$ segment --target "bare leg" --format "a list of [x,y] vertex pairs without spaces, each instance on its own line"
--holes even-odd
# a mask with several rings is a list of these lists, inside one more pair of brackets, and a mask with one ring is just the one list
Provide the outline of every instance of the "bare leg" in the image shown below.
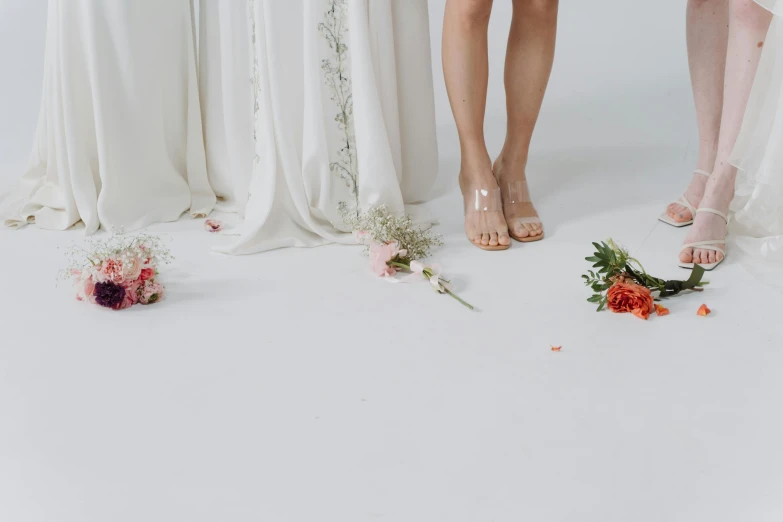
[[[699,156],[696,168],[709,174],[713,171],[719,139],[724,92],[724,83],[729,33],[729,0],[689,0],[687,10],[687,38],[690,70],[697,117],[699,137]],[[707,177],[700,174],[694,174],[690,184],[685,193],[685,197],[694,207],[698,206],[704,194]],[[676,221],[683,222],[693,220],[692,212],[684,206],[674,203],[667,208],[667,214]]]
[[[705,193],[700,206],[727,212],[733,196],[737,170],[728,162],[739,134],[772,16],[769,12],[751,0],[729,0],[729,43],[727,56],[723,107],[720,134],[714,170],[706,185]],[[699,213],[685,243],[707,240],[722,239],[726,232],[726,223],[718,216],[707,213]],[[685,249],[679,258],[684,262],[711,263],[722,260],[722,254],[704,249]]]
[[505,82],[507,102],[508,124],[506,142],[494,166],[494,172],[501,187],[508,187],[509,183],[518,183],[516,200],[524,200],[510,205],[508,201],[504,201],[505,217],[509,228],[517,237],[532,238],[543,235],[541,223],[519,222],[519,218],[538,217],[527,190],[526,168],[531,140],[541,108],[553,65],[557,28],[558,0],[513,0],[513,15],[506,59]]
[[[498,186],[493,175],[491,161],[486,147],[484,135],[484,121],[486,105],[488,77],[488,28],[493,0],[447,0],[443,34],[443,64],[447,88],[459,135],[461,152],[460,186],[465,197],[470,199],[478,189],[497,190]],[[474,243],[487,246],[510,245],[508,231],[502,211],[466,213],[465,229],[468,236]]]

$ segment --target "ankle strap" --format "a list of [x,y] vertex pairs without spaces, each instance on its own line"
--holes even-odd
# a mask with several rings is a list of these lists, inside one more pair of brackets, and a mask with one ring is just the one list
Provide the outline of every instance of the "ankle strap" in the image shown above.
[[710,213],[721,217],[727,224],[729,220],[727,215],[722,212],[715,209],[704,207],[706,208],[698,208],[697,213],[701,212]]
[[712,174],[704,170],[698,169],[694,171],[695,174],[699,174],[705,176],[709,178],[711,175]]

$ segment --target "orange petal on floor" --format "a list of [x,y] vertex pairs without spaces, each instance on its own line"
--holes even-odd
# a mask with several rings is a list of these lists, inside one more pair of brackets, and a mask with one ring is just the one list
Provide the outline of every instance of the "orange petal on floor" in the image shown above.
[[551,346],[551,350],[554,352],[560,352],[562,348],[562,346]]
[[657,304],[655,304],[655,309],[658,316],[665,316],[670,314],[670,310],[661,305]]
[[709,315],[712,311],[706,306],[708,305],[704,304],[697,310],[697,315],[701,316],[705,316]]
[[633,315],[637,317],[646,321],[649,317],[649,311],[645,309],[634,309],[632,312]]

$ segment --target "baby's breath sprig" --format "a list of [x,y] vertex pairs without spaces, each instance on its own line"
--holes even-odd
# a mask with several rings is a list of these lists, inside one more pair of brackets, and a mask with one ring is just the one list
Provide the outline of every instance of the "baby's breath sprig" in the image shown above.
[[75,245],[68,247],[65,251],[65,255],[68,261],[68,266],[59,272],[58,279],[63,280],[71,279],[75,271],[80,271],[90,268],[99,266],[108,259],[113,259],[123,261],[133,258],[148,260],[147,264],[156,267],[166,264],[170,264],[174,259],[169,249],[160,237],[147,234],[127,235],[115,231],[108,239],[98,238],[87,238],[85,247]]
[[386,205],[375,206],[363,213],[358,214],[345,204],[341,204],[339,209],[344,223],[346,227],[364,238],[363,242],[366,246],[371,242],[382,244],[397,242],[400,248],[407,251],[407,259],[418,260],[429,257],[433,249],[443,245],[442,237],[431,230],[415,225],[409,215],[400,215],[392,213]]

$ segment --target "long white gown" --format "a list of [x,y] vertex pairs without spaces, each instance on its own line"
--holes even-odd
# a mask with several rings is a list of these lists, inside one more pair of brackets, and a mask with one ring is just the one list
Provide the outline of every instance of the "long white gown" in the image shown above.
[[438,166],[427,4],[424,0],[268,0],[224,1],[202,1],[200,24],[200,78],[210,180],[218,196],[220,208],[245,215],[240,239],[226,252],[244,254],[291,246],[317,246],[332,242],[352,243],[354,239],[342,229],[339,205],[352,211],[386,203],[393,211],[403,211],[406,204],[425,200],[435,180]]
[[64,230],[82,220],[89,234],[101,227],[129,231],[154,223],[177,220],[185,211],[199,217],[211,212],[216,198],[208,183],[198,89],[193,5],[187,0],[49,0],[43,97],[36,140],[29,167],[18,188],[5,198],[0,213],[6,226],[17,227],[34,222],[42,228]]
[[734,215],[731,228],[735,248],[748,268],[766,281],[783,289],[783,0],[756,0],[760,4],[769,9],[775,14],[766,43],[741,132],[733,154],[733,162],[739,169],[736,198],[732,204]]

